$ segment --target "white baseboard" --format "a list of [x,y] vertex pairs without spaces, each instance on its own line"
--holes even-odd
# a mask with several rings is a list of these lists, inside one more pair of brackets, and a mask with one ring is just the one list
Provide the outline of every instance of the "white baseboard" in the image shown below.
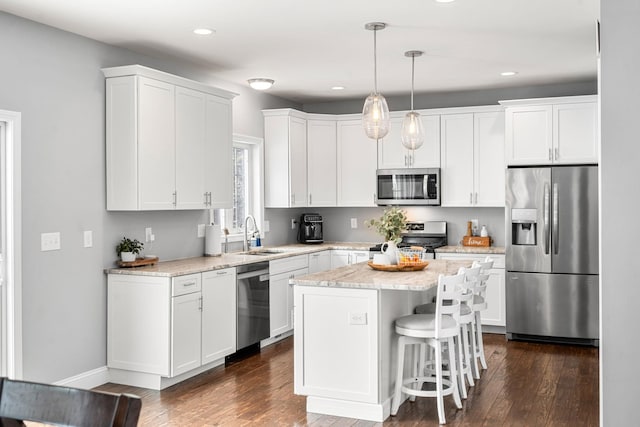
[[110,382],[109,373],[109,369],[106,366],[98,368],[55,382],[54,384],[64,386],[85,389],[91,389]]
[[311,396],[307,396],[306,412],[337,416],[357,419],[378,422],[382,422],[390,416],[390,398],[381,404],[376,404],[342,400]]

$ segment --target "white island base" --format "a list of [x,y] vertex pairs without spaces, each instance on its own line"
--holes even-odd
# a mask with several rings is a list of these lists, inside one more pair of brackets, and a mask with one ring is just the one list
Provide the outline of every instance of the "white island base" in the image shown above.
[[460,266],[468,266],[472,262],[432,260],[428,269],[422,272],[375,272],[364,263],[293,279],[295,324],[294,345],[294,393],[301,395],[307,395],[307,412],[382,422],[389,416],[395,378],[396,351],[395,319],[411,313],[416,305],[429,302],[435,294],[438,274],[454,274]]

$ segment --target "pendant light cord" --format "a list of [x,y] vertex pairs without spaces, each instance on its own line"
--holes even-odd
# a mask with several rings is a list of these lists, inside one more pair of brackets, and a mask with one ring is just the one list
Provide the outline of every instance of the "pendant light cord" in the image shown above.
[[374,28],[373,32],[374,38],[374,91],[376,95],[378,93],[377,88],[377,39],[376,35],[377,31],[377,28]]
[[415,68],[414,65],[415,59],[415,55],[412,55],[412,71],[411,94],[411,109],[413,112],[414,108],[414,72]]

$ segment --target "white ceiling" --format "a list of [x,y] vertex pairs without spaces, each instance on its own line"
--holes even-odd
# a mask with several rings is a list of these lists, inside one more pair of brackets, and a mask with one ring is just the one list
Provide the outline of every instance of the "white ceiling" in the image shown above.
[[[373,32],[364,29],[364,23],[376,21],[388,23],[388,28],[378,32],[378,89],[385,95],[410,93],[411,60],[403,55],[407,50],[422,50],[426,54],[416,59],[416,92],[434,92],[589,80],[596,78],[595,23],[599,16],[599,0],[460,0],[446,4],[430,0],[52,0],[0,0],[0,10],[104,42],[160,58],[176,58],[206,67],[222,79],[240,84],[253,77],[268,77],[276,81],[269,93],[299,102],[314,102],[363,97],[373,89]],[[197,36],[191,31],[199,27],[215,28],[214,36]],[[514,77],[500,77],[502,71],[518,71]],[[344,91],[331,91],[331,86],[346,86]]]

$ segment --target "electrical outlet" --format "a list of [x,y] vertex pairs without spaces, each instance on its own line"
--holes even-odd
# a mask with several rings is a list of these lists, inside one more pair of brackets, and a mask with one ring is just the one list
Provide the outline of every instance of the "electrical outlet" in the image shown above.
[[263,223],[263,232],[265,232],[265,233],[270,231],[270,222],[268,220],[264,220]]
[[145,242],[149,242],[151,241],[151,237],[153,234],[152,229],[151,227],[147,227],[146,229],[145,227]]
[[357,218],[351,218],[350,223],[351,221],[351,228],[353,229],[357,229],[358,227],[358,223]]
[[84,231],[83,236],[83,244],[85,248],[88,248],[93,246],[92,231],[90,230],[86,230],[88,231]]
[[198,224],[197,227],[197,236],[198,238],[205,237],[205,224]]
[[291,229],[295,229],[296,227],[296,222],[295,218],[291,218]]
[[59,250],[61,247],[61,237],[59,232],[54,232],[50,233],[41,233],[41,251],[46,251]]
[[349,324],[352,325],[366,325],[367,323],[367,313],[349,313]]

